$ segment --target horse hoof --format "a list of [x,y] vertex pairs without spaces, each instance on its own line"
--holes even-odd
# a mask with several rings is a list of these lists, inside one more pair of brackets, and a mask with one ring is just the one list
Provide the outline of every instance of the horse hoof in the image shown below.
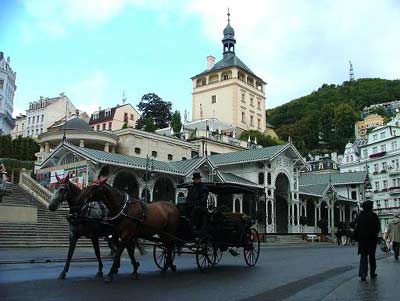
[[95,277],[98,278],[102,278],[103,276],[103,272],[100,272],[100,271],[96,273]]
[[113,276],[112,275],[108,275],[104,278],[104,282],[107,283],[112,283],[113,281]]
[[139,277],[138,273],[132,273],[131,276],[132,279],[138,279],[138,275]]
[[61,272],[58,277],[58,279],[63,280],[66,278],[66,273],[65,272]]
[[171,271],[176,272],[176,265],[171,265],[170,269],[171,267]]

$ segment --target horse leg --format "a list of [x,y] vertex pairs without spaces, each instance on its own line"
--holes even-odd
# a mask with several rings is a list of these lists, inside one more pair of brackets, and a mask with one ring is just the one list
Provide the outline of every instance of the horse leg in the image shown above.
[[173,271],[175,272],[176,271],[176,267],[173,263],[173,254],[172,256],[173,250],[173,246],[172,244],[168,244],[166,245],[167,253],[167,257],[166,266],[164,267],[164,271],[167,271],[169,267],[170,268],[172,272]]
[[98,271],[96,274],[96,278],[104,277],[103,276],[103,271],[102,273],[103,266],[100,253],[99,241],[98,237],[91,238],[93,246],[95,253],[96,256],[98,261]]
[[120,266],[120,260],[122,253],[126,246],[126,244],[125,242],[121,240],[114,255],[114,258],[112,266],[109,272],[105,278],[103,282],[110,283],[113,281],[113,276],[118,273],[118,270]]
[[136,261],[135,254],[135,246],[136,240],[132,240],[134,241],[129,242],[127,246],[127,250],[130,257],[133,268],[132,277],[134,278],[138,278],[138,272],[137,272],[140,265],[140,263]]
[[78,238],[76,233],[75,232],[71,232],[70,234],[69,243],[69,249],[66,262],[63,270],[60,274],[58,278],[59,279],[65,279],[68,272],[71,260],[75,249]]

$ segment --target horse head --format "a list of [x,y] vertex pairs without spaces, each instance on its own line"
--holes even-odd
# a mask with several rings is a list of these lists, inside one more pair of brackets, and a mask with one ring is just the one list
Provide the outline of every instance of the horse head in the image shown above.
[[107,198],[105,194],[106,187],[108,186],[106,182],[108,178],[106,177],[103,178],[101,177],[92,182],[85,190],[83,190],[80,196],[81,201],[84,202],[101,201],[105,201]]
[[57,210],[62,202],[66,201],[69,203],[75,195],[76,196],[79,192],[80,194],[80,189],[72,183],[69,180],[69,175],[68,173],[66,177],[62,178],[55,174],[57,181],[55,185],[55,190],[50,201],[49,206],[49,211],[53,211]]

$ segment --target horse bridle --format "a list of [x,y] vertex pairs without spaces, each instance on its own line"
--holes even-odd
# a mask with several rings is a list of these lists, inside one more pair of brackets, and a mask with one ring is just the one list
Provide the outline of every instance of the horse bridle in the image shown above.
[[[144,203],[137,199],[131,199],[128,194],[129,193],[124,192],[124,202],[119,211],[115,216],[108,218],[105,219],[105,221],[110,222],[108,221],[113,221],[122,216],[126,217],[140,223],[144,222],[146,216],[145,211],[146,213],[146,206]],[[128,208],[128,204],[139,203],[140,203],[142,210],[141,218],[135,217],[130,216],[126,211],[126,208]]]

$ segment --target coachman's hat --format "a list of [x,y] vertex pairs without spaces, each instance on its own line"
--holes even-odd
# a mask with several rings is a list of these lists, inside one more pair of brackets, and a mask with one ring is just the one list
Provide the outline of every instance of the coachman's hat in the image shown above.
[[201,179],[202,178],[200,172],[194,172],[193,175],[192,179],[194,180],[195,179]]

